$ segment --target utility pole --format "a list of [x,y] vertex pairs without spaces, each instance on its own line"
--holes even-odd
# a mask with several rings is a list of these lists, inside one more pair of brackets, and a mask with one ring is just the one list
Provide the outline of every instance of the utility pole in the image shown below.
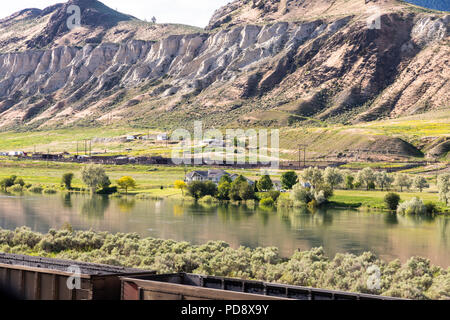
[[305,169],[306,167],[306,153],[307,145],[301,144],[299,144],[298,149],[299,147],[298,151],[299,157],[299,167],[301,167],[301,163],[302,161],[301,162],[302,158],[301,160],[302,151],[303,149],[304,162],[303,160]]

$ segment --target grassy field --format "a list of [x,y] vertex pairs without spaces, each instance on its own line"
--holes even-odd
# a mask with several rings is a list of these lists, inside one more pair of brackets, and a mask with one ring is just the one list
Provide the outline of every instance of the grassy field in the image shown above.
[[[121,166],[107,165],[103,167],[113,183],[120,178],[124,176],[132,176],[137,182],[138,186],[136,190],[131,190],[132,193],[146,193],[162,195],[169,195],[174,192],[180,192],[176,190],[159,192],[161,186],[165,188],[171,188],[176,180],[184,180],[185,173],[199,168],[189,167],[147,166],[143,165],[125,165]],[[73,187],[78,188],[84,187],[81,178],[80,172],[84,165],[75,163],[64,163],[37,161],[22,161],[0,160],[0,179],[14,175],[23,178],[26,183],[39,184],[51,186],[60,186],[61,178],[64,173],[72,172],[76,175],[73,181]],[[241,174],[252,179],[256,179],[261,173],[259,170],[236,170],[230,170],[227,172]],[[279,179],[279,175],[274,175],[273,179]],[[202,167],[202,171],[209,169]]]
[[[136,189],[130,190],[130,194],[145,194],[149,197],[168,198],[180,198],[182,195],[180,191],[173,188],[173,185],[176,180],[184,180],[185,172],[197,169],[193,167],[176,167],[132,165],[116,166],[110,165],[104,167],[113,184],[120,178],[124,176],[131,176],[136,180],[138,185]],[[26,183],[37,184],[48,186],[59,187],[61,182],[61,178],[64,173],[71,172],[75,174],[73,183],[73,187],[78,188],[83,188],[85,187],[81,180],[80,173],[83,165],[72,163],[62,163],[35,161],[22,161],[0,160],[0,179],[13,175],[23,178]],[[353,190],[336,190],[334,195],[330,200],[337,204],[343,204],[353,206],[360,206],[373,208],[384,209],[384,204],[383,199],[387,192],[375,191]],[[402,200],[408,200],[414,197],[418,197],[424,200],[425,202],[430,201],[437,203],[442,212],[446,211],[444,204],[439,202],[439,198],[432,181],[432,188],[423,193],[415,192],[406,192],[400,193]],[[227,172],[241,174],[251,179],[255,180],[259,179],[262,173],[260,170],[245,170],[230,170]],[[282,171],[270,173],[273,181],[279,181]],[[290,195],[286,194],[282,196],[288,197]]]
[[[346,126],[322,123],[316,127],[300,128],[283,128],[280,132],[280,155],[282,159],[298,159],[298,143],[308,144],[308,152],[310,156],[328,155],[332,153],[368,147],[380,136],[401,138],[417,146],[421,146],[421,139],[425,137],[441,137],[450,136],[450,110],[441,111],[397,119],[387,120]],[[41,131],[21,132],[0,132],[0,152],[15,151],[54,153],[67,151],[73,154],[77,151],[77,144],[81,154],[84,148],[84,140],[92,140],[92,149],[94,153],[111,155],[128,154],[133,156],[144,155],[170,155],[172,150],[170,145],[161,144],[157,145],[149,141],[141,141],[124,142],[118,138],[133,134],[156,134],[159,130],[120,126],[110,126],[99,128],[76,128]]]
[[[337,203],[341,203],[349,205],[354,204],[362,204],[362,206],[367,207],[379,209],[385,209],[384,201],[384,197],[389,192],[375,191],[349,190],[335,190],[334,196],[329,200]],[[444,203],[439,202],[439,196],[437,193],[421,192],[398,192],[401,197],[401,201],[405,201],[417,197],[421,199],[425,202],[432,202],[436,203],[442,212],[450,212],[450,208],[446,208]]]

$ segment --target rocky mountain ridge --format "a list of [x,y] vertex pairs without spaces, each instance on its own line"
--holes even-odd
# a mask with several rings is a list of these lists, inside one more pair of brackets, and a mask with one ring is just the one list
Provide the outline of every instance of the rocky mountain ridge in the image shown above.
[[[449,29],[450,17],[444,14],[405,10],[404,5],[392,0],[338,1],[359,9],[350,11],[350,7],[334,9],[335,0],[260,1],[236,0],[214,15],[207,32],[191,32],[179,35],[170,35],[154,41],[136,40],[134,35],[117,43],[109,43],[103,39],[119,23],[132,17],[112,14],[118,20],[111,24],[101,26],[103,34],[101,41],[85,44],[81,47],[55,43],[73,33],[55,32],[51,38],[48,32],[33,38],[33,46],[43,49],[0,53],[0,129],[5,130],[18,127],[37,128],[78,124],[93,125],[121,122],[155,126],[177,126],[190,120],[202,119],[210,125],[222,126],[235,122],[248,125],[291,125],[317,119],[321,121],[358,122],[448,108],[450,68]],[[292,6],[310,14],[294,21],[261,21],[257,15],[239,23],[232,19],[224,25],[215,26],[225,11],[232,15],[235,4],[243,6],[249,5],[264,13],[270,5],[277,5],[276,14],[284,4],[283,15],[300,14]],[[379,30],[368,28],[366,6],[377,3],[382,7]],[[46,26],[61,26],[60,9],[59,5],[49,9]],[[21,16],[37,16],[43,12],[27,10],[0,21],[0,28]],[[10,39],[10,44],[24,43],[26,47],[32,42]],[[99,1],[72,0],[91,4]],[[330,15],[323,16],[325,6]]]

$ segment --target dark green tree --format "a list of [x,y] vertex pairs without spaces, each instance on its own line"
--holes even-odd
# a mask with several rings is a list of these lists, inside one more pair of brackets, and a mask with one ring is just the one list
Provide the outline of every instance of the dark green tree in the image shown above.
[[72,188],[72,183],[74,176],[74,174],[72,173],[66,173],[62,176],[62,180],[61,182],[67,190],[71,190]]
[[264,192],[272,190],[273,187],[273,183],[269,175],[265,175],[261,177],[257,184],[258,189],[260,192]]
[[292,189],[294,185],[298,183],[298,176],[295,171],[288,171],[283,174],[281,178],[282,187],[286,190],[290,190]]

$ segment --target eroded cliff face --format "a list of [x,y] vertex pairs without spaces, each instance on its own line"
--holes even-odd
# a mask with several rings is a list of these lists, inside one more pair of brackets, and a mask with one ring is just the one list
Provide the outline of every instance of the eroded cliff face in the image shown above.
[[[90,44],[80,47],[62,46],[45,50],[31,50],[0,55],[0,130],[19,126],[38,127],[85,123],[120,121],[176,126],[192,119],[202,119],[212,125],[224,125],[232,122],[264,124],[273,124],[279,121],[279,114],[266,115],[267,109],[291,115],[290,121],[301,121],[309,117],[343,122],[371,120],[449,107],[449,16],[392,11],[381,16],[382,28],[378,31],[369,29],[365,20],[351,14],[307,21],[269,23],[261,25],[247,24],[218,28],[212,32],[170,36],[160,41],[145,41],[131,40],[118,44]],[[259,8],[258,2],[254,1],[255,8]]]

